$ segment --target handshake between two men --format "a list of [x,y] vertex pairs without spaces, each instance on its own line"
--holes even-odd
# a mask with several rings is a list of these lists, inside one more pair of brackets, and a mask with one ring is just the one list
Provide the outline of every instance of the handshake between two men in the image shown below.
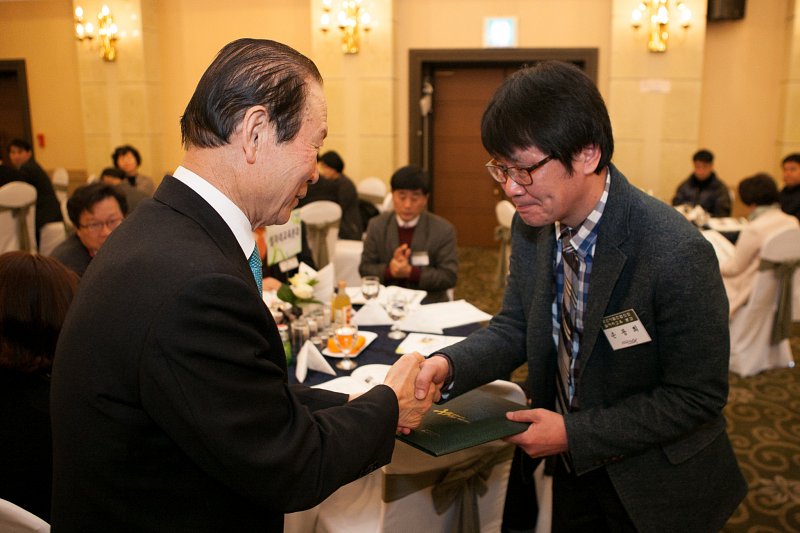
[[397,431],[407,434],[413,429],[419,426],[424,415],[431,407],[434,402],[439,400],[442,383],[430,382],[424,390],[419,388],[417,381],[420,371],[425,360],[423,356],[415,352],[403,355],[393,364],[384,380],[384,384],[392,388],[398,399],[399,413],[397,426]]

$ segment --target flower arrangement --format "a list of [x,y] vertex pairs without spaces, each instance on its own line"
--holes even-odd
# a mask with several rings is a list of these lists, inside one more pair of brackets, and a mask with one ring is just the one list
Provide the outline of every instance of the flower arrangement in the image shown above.
[[294,306],[305,303],[321,303],[314,299],[314,291],[313,287],[318,283],[317,279],[311,277],[305,273],[301,272],[289,278],[289,284],[282,284],[277,293],[278,298]]

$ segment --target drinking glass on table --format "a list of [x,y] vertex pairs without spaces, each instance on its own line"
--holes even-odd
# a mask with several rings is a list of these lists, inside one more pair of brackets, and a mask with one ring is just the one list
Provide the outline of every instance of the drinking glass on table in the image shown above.
[[407,312],[408,302],[405,296],[398,293],[393,293],[390,297],[386,305],[386,310],[388,315],[394,322],[390,329],[390,332],[387,334],[388,338],[396,340],[403,339],[406,335],[406,333],[400,330],[397,325],[397,321],[405,317]]
[[341,353],[343,357],[335,366],[342,370],[351,370],[359,366],[350,358],[356,350],[358,338],[358,329],[356,325],[352,324],[344,324],[337,326],[334,330],[334,343]]
[[368,301],[377,297],[380,291],[380,282],[378,276],[364,276],[362,278],[361,291],[366,300]]

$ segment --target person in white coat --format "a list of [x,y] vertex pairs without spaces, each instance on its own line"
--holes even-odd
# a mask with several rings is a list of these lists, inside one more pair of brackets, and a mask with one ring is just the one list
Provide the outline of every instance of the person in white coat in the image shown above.
[[744,226],[738,238],[732,256],[720,262],[720,269],[730,304],[730,316],[732,317],[739,308],[746,303],[751,292],[755,275],[758,269],[762,247],[770,238],[787,229],[798,227],[798,219],[783,212],[778,202],[779,194],[775,181],[769,174],[759,173],[741,181],[738,187],[739,195],[749,212],[748,217],[750,223]]

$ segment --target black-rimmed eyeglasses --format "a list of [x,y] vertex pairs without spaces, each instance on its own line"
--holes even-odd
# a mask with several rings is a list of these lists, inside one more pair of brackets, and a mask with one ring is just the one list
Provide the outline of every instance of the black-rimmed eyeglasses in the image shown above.
[[492,159],[484,165],[493,179],[501,184],[505,184],[509,178],[516,183],[522,186],[531,185],[533,180],[532,173],[553,159],[553,156],[547,156],[532,166],[527,168],[513,167],[506,167],[499,164],[495,159]]

